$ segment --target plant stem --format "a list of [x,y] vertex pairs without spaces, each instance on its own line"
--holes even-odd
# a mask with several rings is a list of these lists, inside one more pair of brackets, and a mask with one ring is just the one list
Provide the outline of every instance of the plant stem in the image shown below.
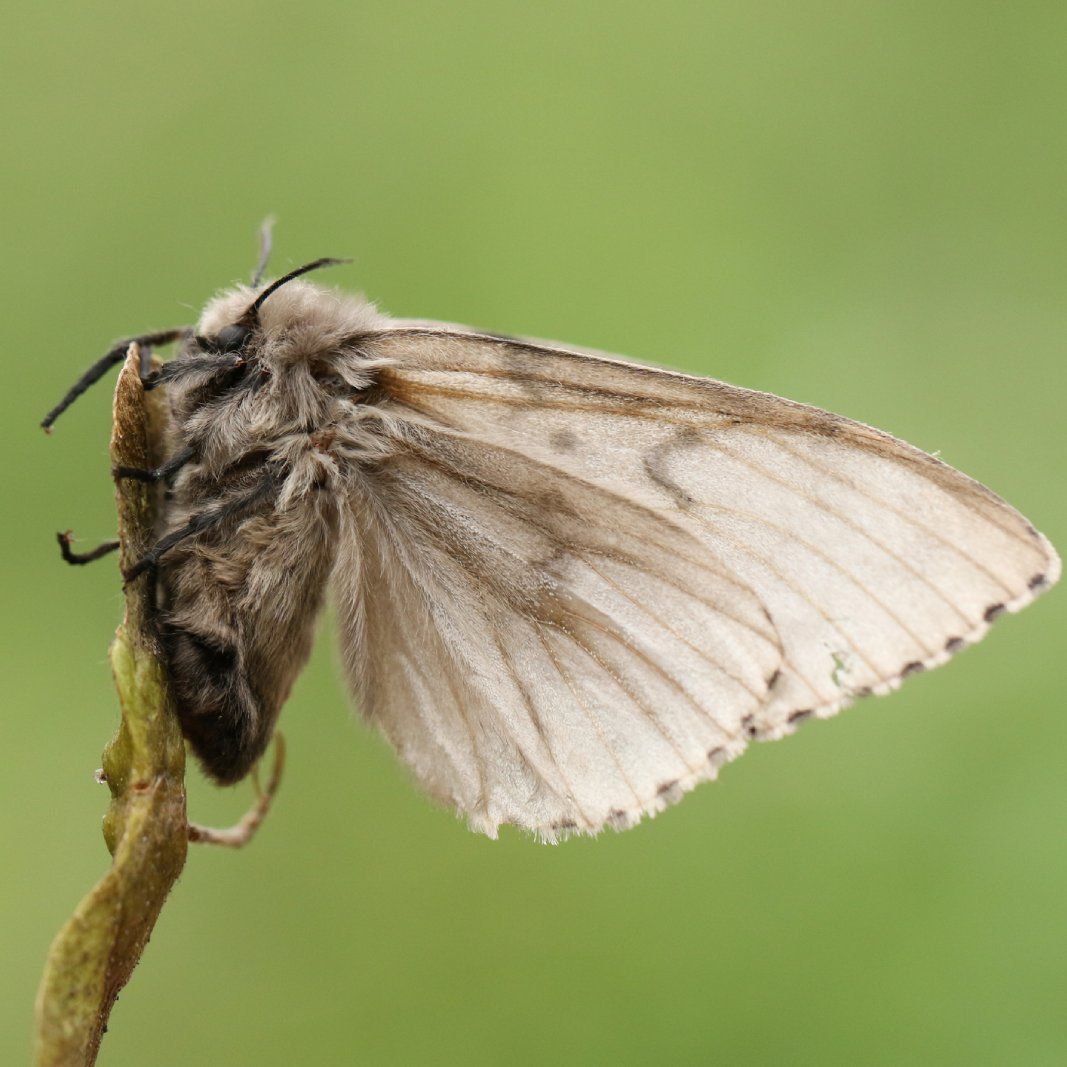
[[[167,896],[185,863],[188,841],[184,779],[185,748],[151,621],[151,581],[144,577],[126,588],[125,618],[111,647],[110,658],[121,707],[121,723],[103,753],[103,772],[113,797],[102,830],[113,859],[111,868],[81,902],[51,945],[37,998],[37,1067],[79,1067],[94,1064],[111,1008],[139,960]],[[143,392],[139,374],[140,352],[132,344],[116,385],[111,453],[113,466],[152,468],[162,461],[167,414],[160,394]],[[127,479],[117,483],[120,566],[125,571],[152,542],[160,489]]]

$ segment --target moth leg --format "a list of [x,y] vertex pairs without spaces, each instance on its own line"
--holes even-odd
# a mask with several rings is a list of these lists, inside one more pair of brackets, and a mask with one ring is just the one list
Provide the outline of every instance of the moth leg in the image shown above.
[[239,848],[249,844],[268,813],[280,783],[285,761],[285,745],[283,736],[277,731],[274,736],[274,760],[271,775],[265,789],[260,787],[258,775],[258,762],[252,772],[257,801],[235,825],[224,829],[212,828],[193,823],[188,824],[189,841],[233,848]]
[[56,534],[60,546],[62,559],[69,564],[76,565],[84,565],[104,557],[119,548],[120,544],[118,540],[104,542],[92,551],[85,553],[76,553],[71,550],[72,536],[72,531],[68,530]]
[[195,457],[195,449],[192,445],[188,445],[176,453],[157,468],[149,469],[121,466],[116,466],[112,471],[114,479],[132,479],[147,483],[156,483],[175,473]]
[[[113,366],[123,361],[130,344],[135,343],[145,346],[168,344],[192,336],[192,327],[177,327],[144,334],[125,339],[112,347],[108,352],[89,367],[68,391],[63,398],[42,420],[41,425],[46,432],[50,432],[55,421],[70,405]],[[145,355],[142,351],[142,379],[143,375]]]
[[142,385],[146,392],[173,381],[180,381],[185,375],[202,373],[205,369],[220,374],[229,371],[235,371],[245,366],[246,361],[242,355],[212,352],[210,339],[196,336],[198,348],[209,354],[180,360],[173,360],[165,364],[158,371],[149,369],[149,373],[141,378]]
[[242,513],[250,510],[278,488],[278,474],[272,470],[267,476],[246,493],[236,497],[220,506],[193,515],[185,525],[163,537],[139,560],[124,574],[124,583],[129,584],[146,571],[156,567],[161,557],[184,540],[209,530]]

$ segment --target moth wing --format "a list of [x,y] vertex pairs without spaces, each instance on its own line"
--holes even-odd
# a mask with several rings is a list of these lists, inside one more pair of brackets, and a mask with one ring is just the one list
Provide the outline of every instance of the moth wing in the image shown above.
[[379,416],[396,452],[372,474],[352,517],[363,558],[341,581],[346,662],[364,713],[382,728],[426,788],[491,835],[505,821],[553,838],[563,832],[627,826],[681,794],[741,752],[749,739],[781,737],[806,718],[829,716],[860,695],[885,692],[983,636],[996,615],[1021,608],[1059,576],[1059,562],[1048,541],[994,493],[930,456],[870,427],[770,395],[574,350],[429,326],[411,326],[378,335],[367,343],[368,354],[383,361]]

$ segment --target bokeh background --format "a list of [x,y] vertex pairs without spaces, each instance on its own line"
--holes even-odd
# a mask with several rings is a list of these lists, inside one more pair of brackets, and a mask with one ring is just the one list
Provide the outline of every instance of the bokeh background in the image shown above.
[[[1066,7],[1057,3],[628,3],[186,2],[19,6],[4,17],[0,227],[3,243],[3,525],[0,1061],[26,1061],[39,971],[51,936],[108,862],[99,829],[107,792],[91,778],[117,717],[105,651],[121,607],[113,562],[74,572],[59,563],[52,535],[70,525],[88,543],[111,535],[113,516],[106,450],[110,386],[90,393],[46,440],[36,421],[116,335],[187,321],[212,290],[248,273],[262,216],[277,214],[275,268],[327,254],[356,258],[329,280],[368,292],[389,310],[589,344],[787,395],[879,425],[943,456],[1000,491],[1065,548],[1065,388]],[[1057,590],[946,668],[781,744],[757,746],[713,784],[634,832],[544,848],[513,832],[483,840],[417,794],[389,750],[348,709],[327,619],[313,660],[282,717],[292,756],[278,807],[252,849],[240,854],[194,850],[139,969],[115,1009],[101,1064],[661,1064],[1053,1064],[1067,1061],[1067,718],[1062,683],[1067,591]],[[192,817],[220,824],[244,810],[251,790],[215,791],[191,771]]]

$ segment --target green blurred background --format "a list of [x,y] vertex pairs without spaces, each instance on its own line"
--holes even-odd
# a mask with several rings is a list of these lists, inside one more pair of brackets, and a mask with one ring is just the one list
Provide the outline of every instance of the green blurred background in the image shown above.
[[[366,291],[396,314],[444,318],[615,350],[815,403],[896,432],[989,483],[1065,548],[1065,136],[1067,7],[1060,3],[249,3],[23,5],[5,17],[0,220],[4,246],[3,716],[0,1062],[27,1059],[36,984],[49,939],[108,861],[99,830],[107,794],[91,777],[117,716],[105,655],[121,602],[112,561],[76,573],[60,565],[52,535],[70,525],[86,543],[112,534],[113,516],[106,450],[110,385],[90,393],[46,440],[35,422],[116,335],[190,320],[207,295],[251,268],[260,218],[276,212],[276,269],[329,253],[356,258],[329,280]],[[279,805],[252,849],[241,854],[194,850],[137,973],[115,1009],[102,1065],[353,1063],[1059,1064],[1067,1061],[1067,723],[1061,686],[1067,595],[1061,588],[941,671],[778,745],[759,746],[677,808],[629,833],[545,848],[512,832],[490,843],[420,797],[386,746],[348,711],[329,625],[282,719],[292,754]],[[243,811],[251,790],[216,791],[191,772],[192,817],[220,823]]]

